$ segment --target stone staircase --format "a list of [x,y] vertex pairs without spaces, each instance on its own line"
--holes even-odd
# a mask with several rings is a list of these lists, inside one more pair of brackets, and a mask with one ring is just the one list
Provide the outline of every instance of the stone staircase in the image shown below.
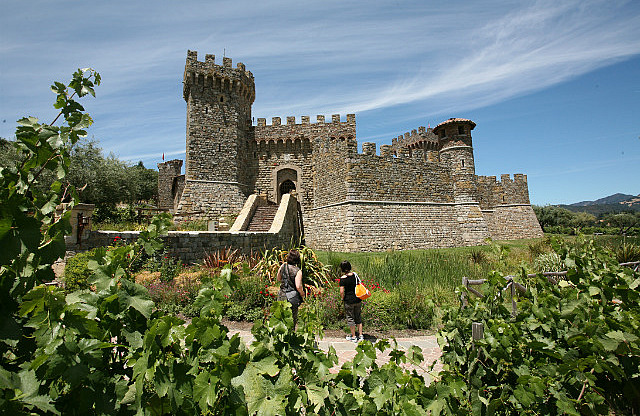
[[278,207],[275,203],[267,205],[257,207],[253,216],[246,230],[250,232],[264,232],[269,231],[275,217]]

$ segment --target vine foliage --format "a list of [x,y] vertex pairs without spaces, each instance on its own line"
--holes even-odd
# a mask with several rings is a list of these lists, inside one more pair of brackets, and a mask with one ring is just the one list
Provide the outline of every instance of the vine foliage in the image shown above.
[[[570,272],[565,282],[553,287],[541,278],[530,281],[529,290],[519,301],[519,314],[512,317],[501,296],[502,277],[495,274],[484,289],[487,296],[463,310],[450,309],[441,336],[443,369],[428,386],[422,374],[404,369],[408,363],[419,367],[424,359],[417,346],[403,352],[394,341],[360,342],[354,360],[333,371],[338,361],[335,349],[319,350],[314,340],[323,333],[312,308],[301,309],[296,332],[288,303],[275,302],[268,318],[253,327],[254,342],[248,346],[221,323],[222,307],[238,281],[229,264],[201,290],[194,304],[201,313],[188,324],[177,317],[158,313],[145,288],[135,283],[130,271],[139,258],[163,249],[161,238],[170,222],[167,216],[156,217],[135,243],[96,250],[89,262],[89,288],[68,293],[46,283],[54,278],[50,265],[65,254],[64,237],[70,230],[68,212],[56,217],[55,209],[63,199],[75,200],[75,191],[61,185],[69,163],[69,151],[92,121],[75,98],[93,93],[101,78],[93,69],[77,70],[69,84],[55,83],[52,87],[60,114],[50,125],[31,117],[20,120],[15,145],[25,156],[23,164],[0,171],[0,414],[129,415],[191,415],[198,414],[271,415],[303,414],[332,415],[364,414],[368,415],[558,414],[606,414],[612,410],[630,413],[638,409],[640,366],[638,342],[639,324],[638,274],[619,267],[611,257],[588,244],[578,250],[557,247]],[[54,172],[58,179],[45,193],[33,187],[44,170]],[[471,342],[471,322],[485,323],[485,339]],[[389,350],[389,363],[376,363],[378,353]],[[60,116],[66,124],[53,126]]]

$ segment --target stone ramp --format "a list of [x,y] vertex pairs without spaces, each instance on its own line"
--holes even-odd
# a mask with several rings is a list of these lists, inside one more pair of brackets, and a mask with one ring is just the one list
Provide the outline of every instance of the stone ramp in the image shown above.
[[[414,370],[425,378],[426,383],[429,384],[433,379],[432,374],[436,374],[443,368],[439,360],[441,353],[435,335],[426,335],[424,336],[416,336],[396,338],[399,349],[406,351],[414,345],[419,347],[422,351],[424,358],[423,363],[418,366],[410,364],[404,364],[401,366],[408,370]],[[318,345],[323,351],[328,351],[331,346],[335,349],[338,357],[338,365],[333,367],[330,371],[336,374],[345,362],[353,360],[356,354],[357,343],[349,341],[344,338],[330,337],[326,337],[318,341]],[[254,337],[249,330],[229,329],[229,337],[238,333],[247,346],[254,341]],[[383,353],[377,352],[376,362],[380,367],[390,361],[389,352],[389,348]],[[365,335],[365,341],[378,342],[377,338]],[[436,362],[433,372],[429,374],[429,368],[433,362]]]

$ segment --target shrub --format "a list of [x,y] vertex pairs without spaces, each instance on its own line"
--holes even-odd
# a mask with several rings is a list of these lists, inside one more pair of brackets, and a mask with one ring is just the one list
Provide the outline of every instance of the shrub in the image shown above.
[[397,302],[397,297],[395,293],[386,293],[382,292],[371,296],[370,298],[363,302],[362,315],[363,322],[365,326],[369,327],[369,326],[383,330],[393,328],[395,323],[395,316],[399,309]]
[[229,320],[248,321],[253,321],[264,317],[264,311],[268,309],[276,297],[274,289],[269,290],[269,283],[259,275],[253,274],[241,275],[234,291],[230,294],[227,301],[224,306],[224,314]]
[[533,266],[534,270],[538,273],[551,272],[558,272],[564,270],[564,265],[559,255],[554,252],[541,254],[535,259]]
[[92,271],[88,267],[88,262],[95,251],[95,250],[79,253],[74,256],[67,259],[64,271],[64,279],[65,291],[70,292],[82,289],[87,289],[89,286],[87,279],[92,275]]
[[184,221],[176,223],[169,228],[170,230],[187,231],[208,231],[208,220],[193,220],[191,221]]
[[408,285],[402,285],[392,292],[384,290],[375,292],[372,296],[363,303],[363,320],[366,326],[370,326],[381,329],[423,329],[430,328],[433,324],[435,313],[435,309],[432,301],[423,293],[414,286]]
[[142,267],[149,272],[160,272],[160,280],[164,282],[170,282],[184,270],[184,266],[180,260],[169,255],[165,249],[161,254],[150,257],[148,257]]
[[[303,283],[310,286],[321,287],[325,285],[330,281],[331,273],[330,268],[322,264],[313,250],[304,246],[295,248],[299,251],[301,260],[301,267],[303,274]],[[289,250],[283,249],[274,249],[272,250],[266,250],[262,255],[262,259],[257,263],[253,269],[255,272],[265,277],[270,283],[274,284],[277,279],[277,271],[284,261]]]
[[305,302],[307,307],[315,310],[321,324],[326,327],[336,328],[342,326],[344,323],[344,310],[343,303],[340,297],[338,284],[334,281],[324,287],[314,295],[307,296]]
[[614,251],[615,256],[618,262],[621,263],[640,261],[640,245],[625,242],[617,247]]
[[488,261],[487,258],[486,252],[485,252],[481,250],[474,250],[470,252],[469,257],[472,263],[477,264],[482,264]]
[[550,252],[552,250],[550,244],[550,243],[547,239],[543,239],[530,244],[528,244],[528,248],[530,259],[533,260],[539,257],[541,254]]
[[[198,311],[193,305],[201,285],[199,273],[185,273],[179,276],[173,281],[153,280],[140,279],[140,283],[144,285],[147,289],[151,298],[154,302],[156,308],[166,314],[175,314],[179,313],[188,317],[198,316]],[[148,273],[143,274],[148,276]]]

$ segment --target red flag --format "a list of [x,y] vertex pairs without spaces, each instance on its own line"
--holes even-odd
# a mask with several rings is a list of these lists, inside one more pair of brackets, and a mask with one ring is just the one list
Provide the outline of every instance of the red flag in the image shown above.
[[165,158],[164,151],[162,155],[162,160],[164,161]]

